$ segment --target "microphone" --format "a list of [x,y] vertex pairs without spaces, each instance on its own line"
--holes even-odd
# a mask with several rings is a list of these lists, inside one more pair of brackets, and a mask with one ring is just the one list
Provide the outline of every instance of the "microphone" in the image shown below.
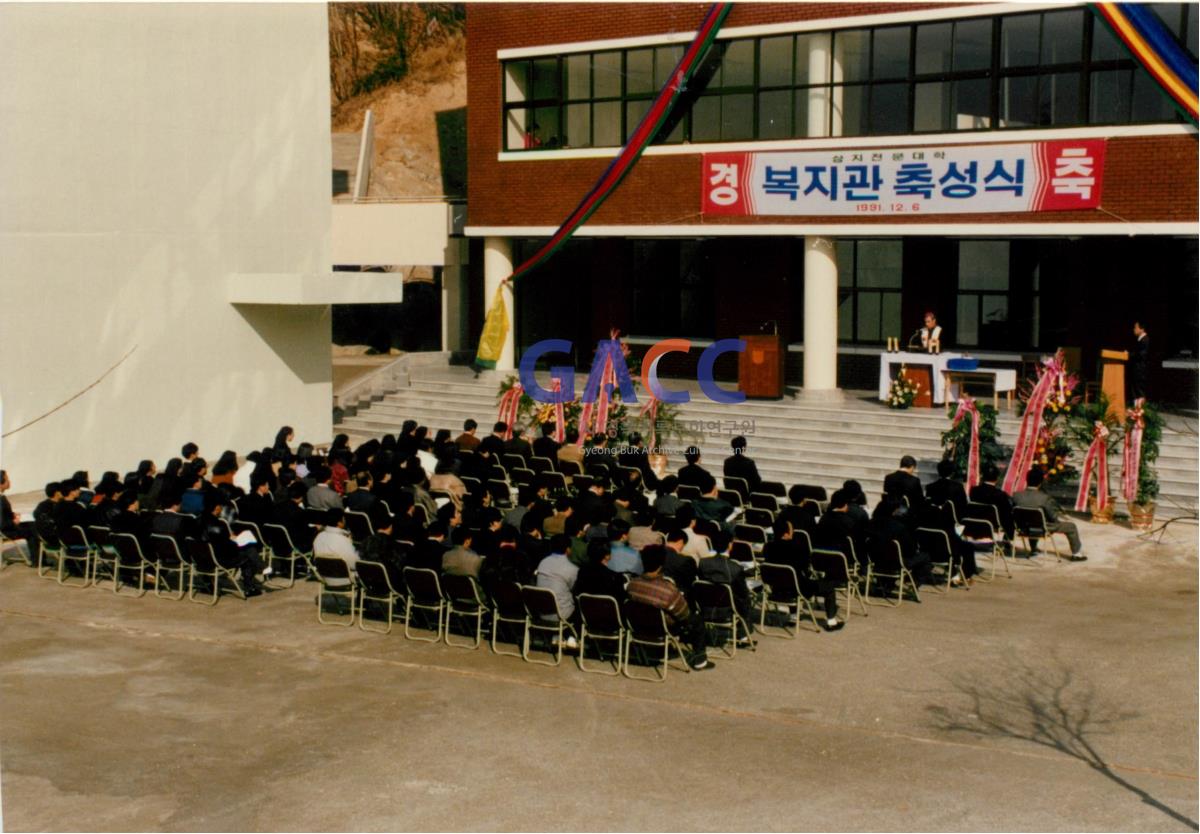
[[919,345],[921,340],[921,334],[922,328],[917,328],[910,337],[908,341],[908,347],[914,347]]

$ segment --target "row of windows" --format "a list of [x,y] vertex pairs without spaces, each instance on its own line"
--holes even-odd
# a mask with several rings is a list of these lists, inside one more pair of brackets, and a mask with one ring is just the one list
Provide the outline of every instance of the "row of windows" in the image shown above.
[[[670,143],[896,134],[1095,124],[1148,123],[1178,119],[1168,98],[1104,25],[1082,8],[991,17],[720,41],[715,44],[691,80],[675,114],[653,141]],[[685,52],[682,44],[508,61],[504,65],[505,149],[618,146],[628,138]],[[1156,4],[1152,6],[1194,56],[1196,49],[1195,4]]]

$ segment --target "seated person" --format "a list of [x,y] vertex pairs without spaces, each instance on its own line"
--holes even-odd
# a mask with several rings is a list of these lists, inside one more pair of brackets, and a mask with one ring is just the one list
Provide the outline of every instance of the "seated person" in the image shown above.
[[788,492],[789,504],[781,508],[777,520],[782,519],[788,521],[793,529],[804,530],[811,534],[815,529],[820,509],[814,501],[804,501],[803,491],[799,485],[793,485]]
[[714,523],[722,530],[728,530],[731,518],[734,514],[734,507],[728,502],[718,497],[718,489],[714,481],[710,490],[704,493],[700,499],[693,502],[692,506],[697,519]]
[[[669,533],[663,554],[663,575],[674,583],[685,596],[689,592],[698,574],[698,567],[699,559],[682,553],[689,541],[683,529],[677,529]],[[648,548],[644,548],[642,552],[644,572],[646,570],[644,554]]]
[[687,661],[691,669],[698,671],[707,670],[715,666],[706,656],[707,637],[706,629],[700,617],[692,615],[688,602],[675,583],[664,576],[665,548],[653,544],[641,551],[645,570],[641,576],[630,578],[625,590],[631,601],[660,609],[666,613],[669,628],[689,647]]
[[906,525],[902,523],[896,518],[896,513],[901,509],[901,504],[893,499],[885,498],[876,507],[872,515],[870,526],[871,545],[876,548],[882,543],[895,541],[899,543],[904,565],[908,569],[917,585],[933,584],[932,566],[928,555],[918,550],[915,538]]
[[384,565],[394,590],[400,591],[404,590],[403,577],[403,569],[406,563],[407,547],[398,545],[393,536],[393,519],[381,505],[374,505],[369,514],[374,532],[362,543],[361,560],[379,563]]
[[[713,549],[710,540],[699,531],[693,508],[689,505],[683,505],[675,516],[676,527],[685,534],[686,543],[681,552],[685,556],[689,556],[698,564],[700,559],[708,556]],[[669,536],[668,542],[672,541]]]
[[311,552],[315,533],[305,518],[303,502],[309,488],[301,481],[295,481],[288,486],[284,499],[275,503],[273,510],[273,523],[285,527],[294,546],[301,552]]
[[464,526],[456,527],[451,536],[453,546],[442,556],[442,572],[449,575],[468,576],[478,579],[480,575],[480,570],[484,562],[484,558],[472,548],[473,538],[472,532]]
[[866,526],[858,523],[850,513],[850,504],[845,490],[836,490],[831,496],[827,511],[822,515],[813,535],[813,547],[820,549],[835,550],[844,554],[848,561],[848,566],[852,571],[856,560],[861,563],[865,558]]
[[1071,551],[1069,561],[1084,561],[1088,558],[1082,554],[1082,545],[1077,527],[1073,522],[1065,520],[1062,516],[1063,511],[1052,497],[1045,493],[1042,487],[1044,480],[1044,473],[1039,469],[1035,468],[1030,470],[1027,477],[1027,488],[1014,494],[1013,501],[1015,507],[1041,509],[1045,518],[1048,531],[1064,533],[1068,538]]
[[1013,499],[1002,489],[997,486],[999,478],[999,471],[995,464],[988,463],[983,465],[981,472],[981,483],[972,488],[970,492],[970,499],[971,503],[987,504],[996,507],[1002,529],[1006,539],[1012,541],[1015,535],[1015,528],[1012,515]]
[[886,476],[883,485],[883,494],[901,496],[907,499],[909,510],[921,510],[925,500],[924,492],[920,480],[916,475],[916,459],[909,455],[904,455],[900,461],[898,470]]
[[628,524],[618,519],[613,521],[609,526],[610,553],[605,562],[606,567],[612,572],[631,575],[640,575],[643,571],[643,567],[639,553],[629,543],[630,528]]
[[726,477],[737,477],[745,480],[751,493],[756,492],[762,481],[754,461],[745,454],[747,443],[745,436],[733,437],[730,443],[732,454],[724,460],[723,472]]
[[694,486],[700,489],[701,493],[707,492],[710,484],[715,482],[715,478],[705,469],[701,465],[701,453],[698,447],[690,445],[685,452],[686,463],[677,473],[678,484]]
[[262,573],[270,574],[270,568],[264,569],[259,557],[259,545],[253,543],[240,546],[221,518],[228,505],[228,499],[217,490],[205,497],[205,512],[200,521],[200,540],[211,545],[217,562],[223,567],[239,569],[246,596],[251,597],[263,593],[256,575]]
[[[313,557],[341,558],[345,562],[352,572],[360,556],[345,525],[344,510],[336,507],[325,510],[325,523],[313,541]],[[327,583],[332,587],[344,587],[349,584],[349,580],[337,580]]]
[[551,553],[540,562],[536,570],[536,586],[540,588],[549,588],[554,594],[559,614],[563,620],[573,620],[575,613],[575,604],[573,590],[580,568],[566,555],[569,543],[565,537],[555,536],[551,543]]
[[930,484],[925,489],[926,497],[932,504],[939,506],[950,503],[954,506],[957,518],[961,521],[966,510],[967,496],[963,483],[954,478],[957,468],[955,461],[948,459],[941,459],[937,465],[938,479]]
[[674,494],[678,484],[678,478],[672,474],[661,479],[653,507],[655,514],[660,517],[674,517],[683,502]]
[[530,554],[520,547],[517,533],[513,528],[505,526],[499,531],[495,549],[487,555],[480,572],[481,582],[490,595],[499,583],[532,584],[534,577],[534,572],[539,559],[535,561]]
[[428,569],[441,574],[444,554],[450,549],[446,539],[448,535],[449,525],[445,520],[438,518],[427,527],[425,539],[416,543],[416,548],[409,558],[406,566],[415,568]]
[[612,570],[608,565],[610,557],[610,545],[604,540],[595,540],[588,543],[588,560],[579,570],[573,588],[573,593],[577,596],[581,594],[588,594],[613,597],[620,603],[624,600],[626,579],[623,575]]
[[[712,583],[730,586],[733,593],[734,606],[738,614],[747,626],[752,620],[752,601],[746,581],[745,571],[741,564],[729,558],[729,548],[730,538],[728,534],[720,533],[715,540],[716,555],[706,557],[700,560],[698,568],[698,578]],[[754,645],[744,626],[739,622],[737,638],[737,646],[748,648]]]
[[790,566],[795,572],[801,593],[810,600],[814,600],[817,595],[823,598],[826,616],[825,628],[830,631],[840,630],[845,624],[838,619],[838,602],[834,583],[815,577],[811,569],[811,552],[796,538],[794,529],[786,519],[781,518],[776,520],[773,529],[773,539],[764,547],[763,560],[767,563]]

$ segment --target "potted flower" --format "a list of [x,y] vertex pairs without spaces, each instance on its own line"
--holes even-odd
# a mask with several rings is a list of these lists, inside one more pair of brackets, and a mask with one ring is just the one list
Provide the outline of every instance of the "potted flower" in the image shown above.
[[914,401],[920,388],[919,383],[909,380],[903,367],[896,378],[892,381],[887,398],[887,403],[890,408],[897,409],[908,409]]
[[[1095,403],[1076,404],[1074,411],[1069,413],[1066,419],[1066,434],[1072,447],[1080,451],[1086,459],[1089,451],[1098,438],[1103,438],[1105,462],[1110,458],[1117,448],[1122,436],[1120,423],[1110,411],[1108,399],[1102,393]],[[1113,478],[1108,478],[1109,491],[1104,509],[1100,508],[1098,494],[1089,494],[1087,505],[1092,523],[1111,523],[1114,515],[1116,497],[1112,492]],[[1095,481],[1099,490],[1099,477]]]
[[[1127,455],[1130,459],[1134,453],[1138,453],[1136,484],[1126,484],[1125,493],[1130,515],[1131,527],[1140,530],[1148,530],[1152,527],[1157,497],[1159,493],[1159,482],[1153,465],[1159,454],[1164,421],[1158,410],[1149,404],[1141,403],[1140,407],[1136,404],[1126,412],[1126,437]],[[1140,444],[1136,443],[1140,432]],[[1132,461],[1127,459],[1127,468]],[[1125,472],[1127,477],[1133,473]]]
[[[976,406],[979,416],[979,456],[981,469],[988,464],[1001,465],[1011,453],[1011,449],[1004,448],[999,441],[999,430],[997,426],[997,410],[989,405],[977,402]],[[956,465],[957,477],[966,480],[971,444],[971,419],[964,419],[940,435],[945,458],[953,460]],[[956,404],[948,404],[947,414],[952,420],[956,412]]]

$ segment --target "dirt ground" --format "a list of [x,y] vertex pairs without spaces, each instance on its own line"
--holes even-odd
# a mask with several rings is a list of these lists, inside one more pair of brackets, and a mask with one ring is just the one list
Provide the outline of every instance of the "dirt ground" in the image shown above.
[[672,672],[664,685],[582,674],[568,659],[559,669],[529,665],[515,658],[317,624],[311,582],[248,602],[226,597],[215,607],[59,587],[19,565],[0,572],[0,773],[5,830],[374,830],[399,829],[676,830],[1197,830],[1197,528],[1176,526],[1156,545],[1123,528],[1082,524],[1088,563],[1014,564],[1012,577],[889,609],[872,607],[837,634],[804,633],[794,640],[759,637],[758,647],[703,673]]

